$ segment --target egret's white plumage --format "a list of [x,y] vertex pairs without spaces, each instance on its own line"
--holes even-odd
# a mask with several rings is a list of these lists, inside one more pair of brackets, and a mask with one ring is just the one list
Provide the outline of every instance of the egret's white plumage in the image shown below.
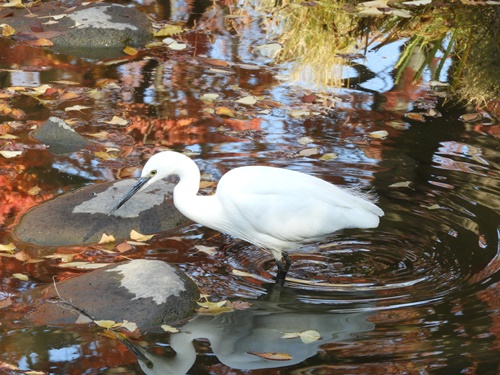
[[251,166],[237,168],[226,173],[220,180],[215,194],[211,196],[199,196],[200,171],[194,161],[182,154],[170,150],[153,155],[145,165],[141,174],[141,179],[115,207],[113,211],[117,209],[139,190],[170,175],[179,175],[179,181],[174,190],[174,204],[182,214],[196,222],[213,229],[244,240],[271,252],[277,262],[283,277],[289,267],[282,264],[282,255],[289,262],[286,252],[296,249],[305,243],[319,241],[343,228],[373,228],[378,226],[380,217],[385,213],[367,197],[358,192],[340,188],[321,179],[299,172],[278,168],[262,166]]

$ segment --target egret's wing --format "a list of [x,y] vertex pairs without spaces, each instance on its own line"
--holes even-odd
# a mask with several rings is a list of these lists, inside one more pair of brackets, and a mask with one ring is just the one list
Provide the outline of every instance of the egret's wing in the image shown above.
[[324,181],[301,173],[281,169],[265,167],[247,167],[236,169],[225,175],[219,184],[217,194],[225,210],[232,221],[229,223],[237,236],[245,239],[250,242],[257,243],[255,238],[260,236],[262,242],[278,239],[287,242],[306,242],[321,238],[342,228],[355,227],[367,228],[377,226],[379,221],[378,216],[384,215],[382,211],[372,203]]

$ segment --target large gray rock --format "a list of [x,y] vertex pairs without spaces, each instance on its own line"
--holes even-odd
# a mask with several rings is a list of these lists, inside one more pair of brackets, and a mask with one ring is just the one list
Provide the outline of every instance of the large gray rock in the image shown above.
[[69,125],[63,120],[57,117],[52,116],[47,120],[36,130],[32,134],[33,137],[39,141],[49,146],[49,151],[57,155],[76,152],[92,143],[81,136]]
[[174,185],[165,181],[160,181],[138,193],[110,216],[108,215],[111,209],[124,194],[134,185],[135,181],[130,179],[111,183],[95,184],[58,197],[32,209],[25,214],[14,228],[13,233],[20,241],[27,242],[42,246],[56,246],[75,245],[95,243],[99,241],[103,233],[114,236],[117,241],[128,238],[132,229],[144,234],[149,234],[162,232],[190,222],[175,207],[170,199]]
[[88,322],[90,318],[94,320],[112,320],[116,322],[122,322],[126,320],[135,323],[140,328],[156,327],[162,324],[168,324],[188,317],[194,314],[196,304],[199,294],[196,284],[183,272],[164,262],[157,260],[134,260],[109,266],[56,284],[57,292],[53,285],[34,292],[28,292],[30,300],[39,293],[44,301],[41,305],[37,305],[34,311],[30,314],[29,319],[37,324],[70,324],[78,322]]
[[56,49],[64,53],[71,54],[77,56],[99,59],[115,57],[120,55],[124,46],[131,46],[140,47],[153,39],[153,27],[147,16],[135,8],[112,3],[89,3],[72,7],[66,3],[66,7],[60,2],[49,2],[38,4],[30,8],[30,12],[37,17],[27,18],[25,10],[12,8],[10,17],[4,22],[17,30],[13,37],[19,40],[36,40],[40,38],[50,39]]

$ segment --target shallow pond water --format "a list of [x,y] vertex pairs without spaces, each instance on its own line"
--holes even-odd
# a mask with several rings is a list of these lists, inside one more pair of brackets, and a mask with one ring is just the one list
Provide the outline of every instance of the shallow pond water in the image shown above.
[[[25,64],[46,68],[33,72],[3,72],[3,88],[18,86],[29,88],[47,84],[70,89],[81,96],[71,103],[55,102],[44,106],[31,96],[17,96],[12,103],[28,115],[23,120],[2,119],[17,140],[3,139],[3,150],[20,149],[24,153],[12,159],[0,158],[2,243],[12,243],[42,262],[32,263],[5,256],[0,257],[2,302],[32,288],[84,272],[59,268],[59,261],[42,258],[46,254],[63,251],[76,253],[74,260],[115,263],[128,258],[161,259],[183,269],[212,301],[249,301],[253,308],[216,315],[200,315],[184,323],[181,334],[144,333],[137,342],[141,355],[93,326],[34,326],[25,320],[26,308],[15,304],[0,309],[0,370],[15,374],[30,370],[56,374],[186,374],[497,374],[500,370],[500,247],[498,125],[488,116],[476,123],[459,120],[469,110],[460,103],[437,96],[431,63],[417,82],[413,81],[414,68],[410,65],[396,84],[396,62],[407,39],[374,46],[356,63],[357,69],[346,68],[344,88],[314,89],[312,83],[281,80],[294,68],[291,63],[276,64],[252,48],[268,41],[257,21],[248,20],[238,33],[225,30],[208,9],[211,34],[198,28],[182,37],[190,46],[188,52],[173,52],[163,47],[146,49],[122,61],[85,59],[0,40],[2,70],[15,69],[20,53]],[[125,256],[102,245],[63,249],[48,249],[15,242],[11,235],[12,226],[25,210],[81,186],[135,176],[148,156],[166,147],[191,153],[205,175],[204,182],[217,181],[227,170],[244,165],[272,165],[305,172],[343,186],[357,186],[375,193],[385,214],[378,228],[369,230],[345,230],[333,236],[330,242],[309,246],[291,256],[294,262],[284,286],[273,284],[276,267],[271,255],[245,243],[193,224],[156,237]],[[103,149],[87,149],[68,155],[54,155],[29,137],[29,132],[51,115],[73,120],[75,131],[98,142]],[[176,22],[190,22],[189,11],[181,1],[170,16]],[[300,336],[282,338],[287,333],[318,332],[319,336],[306,344]],[[431,108],[442,115],[425,117],[425,122],[406,114],[426,112]],[[439,80],[446,82],[452,62],[439,55],[444,67]],[[235,100],[251,95],[258,97],[256,105],[234,104]],[[280,352],[291,357],[266,360],[256,354]],[[115,114],[129,121],[126,126],[105,123]],[[221,72],[220,62],[257,64],[253,67],[233,65]],[[139,4],[135,5],[159,18],[163,11]],[[91,108],[65,112],[67,105],[83,105]],[[207,93],[220,95],[216,102],[202,98]],[[202,193],[212,192],[215,185],[208,183]],[[19,273],[29,277],[25,281],[12,276]],[[216,251],[206,254],[200,244]]]

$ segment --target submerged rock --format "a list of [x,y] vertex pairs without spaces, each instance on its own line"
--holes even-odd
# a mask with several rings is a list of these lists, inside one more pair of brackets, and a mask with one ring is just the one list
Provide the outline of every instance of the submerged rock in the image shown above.
[[92,143],[81,136],[69,125],[63,120],[57,117],[52,116],[43,123],[37,130],[32,133],[32,136],[39,141],[49,146],[49,151],[57,155],[75,152],[87,146]]
[[165,181],[160,181],[138,193],[110,216],[109,211],[117,202],[134,184],[135,180],[130,179],[115,182],[92,185],[58,197],[32,209],[23,215],[13,231],[14,236],[20,241],[27,242],[42,246],[60,246],[88,244],[98,242],[103,234],[112,235],[118,240],[128,238],[132,229],[144,234],[159,233],[190,222],[175,207],[170,199],[174,185]]
[[[157,260],[132,260],[100,269],[56,284],[57,292],[52,285],[36,292],[41,295],[44,302],[36,307],[29,317],[34,323],[46,325],[53,324],[61,324],[84,323],[93,320],[111,320],[117,322],[129,321],[136,324],[140,328],[156,327],[162,324],[168,324],[188,317],[193,315],[199,295],[197,286],[186,274],[174,267],[164,262]],[[30,290],[28,299],[33,299],[34,292]]]

